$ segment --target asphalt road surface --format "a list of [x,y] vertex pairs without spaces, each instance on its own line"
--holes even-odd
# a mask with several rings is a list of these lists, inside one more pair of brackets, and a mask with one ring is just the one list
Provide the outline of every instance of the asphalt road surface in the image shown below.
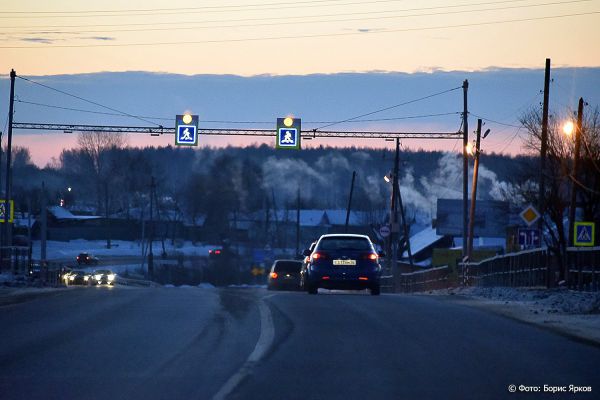
[[[362,293],[322,293],[315,297],[299,292],[269,292],[262,289],[134,288],[116,286],[69,289],[42,295],[4,299],[0,308],[0,399],[402,399],[521,399],[600,398],[600,348],[577,342],[558,334],[439,298],[397,295],[370,296]],[[544,394],[544,385],[569,389],[569,385],[591,387],[592,393]],[[529,392],[509,393],[510,384]]]

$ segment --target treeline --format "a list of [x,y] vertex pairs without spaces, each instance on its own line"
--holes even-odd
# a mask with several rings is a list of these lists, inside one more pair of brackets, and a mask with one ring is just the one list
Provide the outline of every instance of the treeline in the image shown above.
[[[388,149],[344,148],[319,147],[294,151],[278,151],[266,145],[250,147],[202,148],[151,147],[137,148],[126,147],[123,140],[102,134],[94,136],[81,134],[78,148],[63,151],[57,163],[41,169],[32,164],[27,149],[17,149],[14,154],[13,191],[17,210],[38,212],[41,205],[41,186],[44,181],[48,204],[64,204],[75,211],[99,215],[116,215],[138,217],[140,210],[148,209],[151,179],[154,178],[157,204],[167,218],[187,219],[192,222],[205,217],[207,225],[220,226],[231,212],[248,213],[266,209],[296,209],[299,197],[302,208],[346,208],[352,173],[357,172],[352,204],[353,209],[367,211],[387,209],[391,187],[383,178],[393,167],[394,152]],[[450,155],[435,151],[406,151],[401,154],[401,179],[409,207],[419,208],[421,203],[435,201],[434,196],[456,197],[461,189],[460,155]],[[487,154],[482,164],[490,169],[493,177],[507,179],[527,157],[517,158]],[[485,199],[489,191],[484,185],[479,194]],[[443,174],[455,174],[452,178]],[[423,205],[428,210],[432,205]]]

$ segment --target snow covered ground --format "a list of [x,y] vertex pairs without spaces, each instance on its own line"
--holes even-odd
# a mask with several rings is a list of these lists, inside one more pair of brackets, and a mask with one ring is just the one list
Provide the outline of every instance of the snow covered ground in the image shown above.
[[513,318],[557,331],[564,334],[591,341],[600,344],[600,292],[581,292],[569,290],[565,288],[556,289],[534,288],[482,287],[469,287],[439,290],[430,292],[427,295],[448,296],[456,296],[455,301],[467,305],[483,308]]
[[[87,240],[79,239],[65,242],[61,241],[47,241],[47,259],[50,260],[75,258],[80,252],[87,252],[97,256],[142,256],[142,247],[140,242],[115,240],[111,241],[111,249],[106,248],[106,240],[100,240],[93,241]],[[208,244],[199,244],[195,245],[188,241],[178,245],[173,246],[170,241],[165,241],[165,248],[168,253],[178,253],[191,256],[208,256],[209,249],[218,248],[221,246]],[[39,259],[41,250],[40,241],[34,241],[32,250],[34,259]],[[159,254],[162,250],[162,245],[160,241],[155,241],[153,248],[154,254]]]

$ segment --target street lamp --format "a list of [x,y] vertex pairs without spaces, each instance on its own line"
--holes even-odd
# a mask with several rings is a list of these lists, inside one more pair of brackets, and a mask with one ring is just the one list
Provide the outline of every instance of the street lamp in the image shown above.
[[567,121],[563,126],[563,132],[569,137],[571,137],[573,133],[574,129],[574,123],[571,121]]

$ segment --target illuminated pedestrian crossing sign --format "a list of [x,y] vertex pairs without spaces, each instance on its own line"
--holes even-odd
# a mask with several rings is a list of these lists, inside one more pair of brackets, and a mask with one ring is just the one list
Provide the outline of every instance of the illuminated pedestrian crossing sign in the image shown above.
[[301,119],[297,118],[288,117],[284,118],[277,118],[277,123],[276,136],[277,134],[276,145],[276,149],[290,149],[299,150],[301,147]]
[[591,222],[575,222],[574,227],[574,246],[587,246],[591,247],[594,246],[595,240],[595,223]]
[[7,205],[6,200],[2,199],[0,199],[0,223],[5,223],[8,215],[8,221],[9,223],[13,223],[14,217],[14,202],[12,199]]
[[176,115],[176,129],[175,136],[176,134],[175,143],[176,145],[195,146],[198,144],[198,115],[183,114],[185,115]]

